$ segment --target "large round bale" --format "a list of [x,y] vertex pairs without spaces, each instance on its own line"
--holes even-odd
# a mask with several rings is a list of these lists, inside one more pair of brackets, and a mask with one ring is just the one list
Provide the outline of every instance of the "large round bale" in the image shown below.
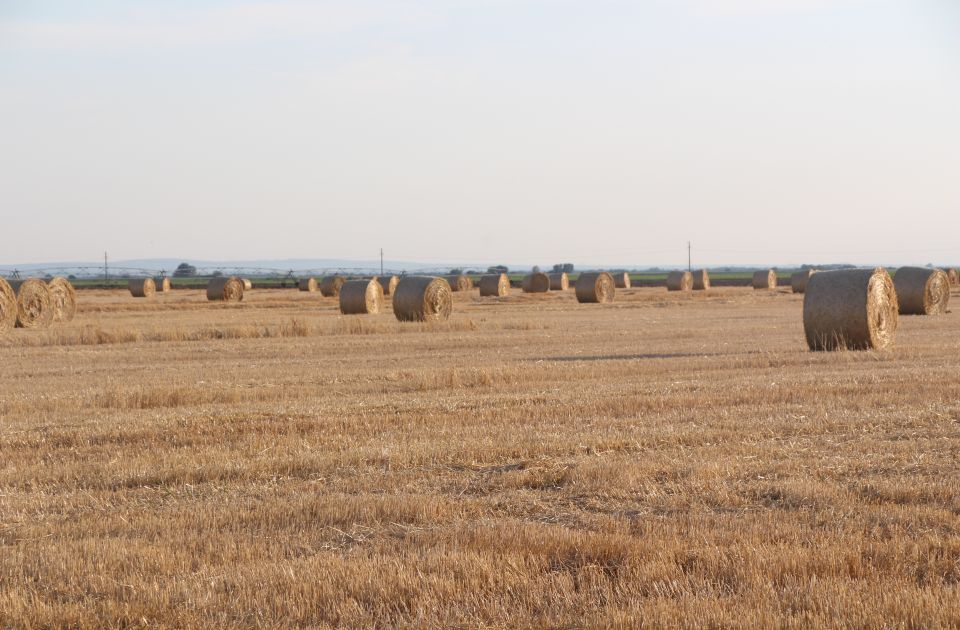
[[445,277],[453,292],[463,291],[467,291],[473,288],[473,283],[470,277],[460,274],[462,275],[450,275]]
[[298,287],[299,291],[306,292],[317,292],[318,286],[316,279],[312,277],[307,278],[303,278],[298,281]]
[[56,277],[48,282],[51,296],[51,306],[53,310],[53,323],[69,322],[74,318],[77,310],[77,301],[76,292],[72,284],[66,278],[60,277]]
[[450,285],[444,278],[421,276],[406,276],[398,283],[393,298],[393,308],[396,318],[400,321],[442,321],[448,319],[452,311],[452,291]]
[[246,278],[242,278],[242,283],[243,281],[245,291],[250,290],[252,290],[253,286],[252,282],[250,279]]
[[892,345],[898,324],[898,300],[893,281],[884,268],[827,271],[814,274],[808,279],[803,304],[803,325],[808,346],[812,351],[882,349]]
[[338,297],[341,288],[346,281],[341,275],[332,275],[323,278],[320,284],[320,291],[324,297]]
[[564,272],[554,273],[548,274],[550,285],[549,290],[554,291],[565,291],[569,289],[569,279],[568,274]]
[[397,285],[400,281],[399,277],[395,275],[389,276],[381,276],[377,278],[382,288],[384,295],[392,295],[394,292]]
[[631,288],[631,281],[629,273],[625,272],[621,273],[617,272],[619,273],[612,274],[614,279],[616,288]]
[[129,291],[133,297],[138,298],[150,297],[154,295],[156,291],[155,281],[151,278],[137,278],[129,280],[128,285]]
[[771,269],[767,270],[757,271],[753,274],[752,283],[752,287],[757,290],[775,290],[777,286],[777,275],[775,271]]
[[547,274],[540,272],[535,272],[525,276],[522,281],[522,292],[527,293],[544,293],[550,291],[550,279]]
[[901,267],[895,272],[893,280],[899,305],[899,314],[904,315],[936,315],[946,313],[950,296],[950,286],[947,274],[939,269],[916,267]]
[[169,277],[158,277],[154,279],[154,283],[156,292],[165,293],[170,291],[172,286]]
[[16,328],[46,328],[52,323],[54,314],[50,289],[44,281],[34,278],[29,278],[22,281],[11,282],[10,286],[16,292],[17,306]]
[[492,274],[482,276],[479,282],[480,297],[492,296],[497,297],[502,297],[508,295],[510,287],[510,281],[507,274],[502,273],[500,274]]
[[16,323],[18,310],[17,305],[17,296],[15,291],[5,279],[0,278],[0,335],[3,335],[14,327]]
[[576,297],[579,303],[609,303],[614,301],[616,287],[614,278],[608,272],[592,272],[590,273],[581,273],[578,278],[575,287]]
[[206,292],[208,300],[213,301],[237,302],[242,301],[244,293],[244,284],[241,278],[232,276],[230,277],[223,276],[213,278],[209,281]]
[[377,279],[367,279],[363,280],[354,280],[344,283],[340,290],[339,297],[339,305],[342,314],[379,314],[382,310],[384,298],[383,289]]
[[668,274],[666,285],[668,291],[690,291],[693,287],[693,274],[688,271],[673,271]]
[[706,290],[710,290],[710,280],[709,275],[706,269],[700,269],[692,272],[693,278],[692,289],[696,291]]
[[811,269],[807,269],[791,274],[791,288],[793,293],[805,293],[806,288],[810,278],[816,271]]

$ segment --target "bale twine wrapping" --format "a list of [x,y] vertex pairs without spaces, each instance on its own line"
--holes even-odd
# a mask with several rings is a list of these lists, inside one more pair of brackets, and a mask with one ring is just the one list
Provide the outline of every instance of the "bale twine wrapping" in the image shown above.
[[814,270],[808,269],[791,274],[791,288],[793,293],[805,293],[806,288],[809,281],[810,276],[817,272]]
[[448,319],[452,311],[452,291],[450,285],[444,278],[423,276],[407,276],[402,279],[396,287],[393,299],[393,308],[396,318],[400,321],[443,321]]
[[608,272],[592,272],[590,273],[581,273],[576,282],[575,289],[577,300],[581,303],[609,303],[614,301],[616,287],[614,278]]
[[692,288],[697,291],[710,289],[710,281],[708,273],[706,269],[701,269],[692,272],[693,278],[693,283]]
[[341,275],[332,275],[323,278],[320,284],[320,291],[324,297],[338,297],[341,288],[346,281]]
[[245,291],[247,290],[251,290],[253,287],[252,281],[250,279],[246,278],[242,278],[242,283],[243,281]]
[[342,314],[378,314],[382,311],[384,299],[383,289],[378,280],[376,278],[370,279],[352,280],[344,283],[340,290],[339,297],[339,306]]
[[230,277],[223,276],[213,278],[209,281],[206,292],[208,300],[213,301],[237,302],[242,301],[244,292],[244,284],[241,278],[232,276]]
[[550,291],[550,278],[546,273],[539,272],[529,274],[523,278],[522,285],[522,292],[527,293],[542,293]]
[[510,281],[507,274],[502,273],[482,276],[479,282],[480,297],[488,296],[501,297],[508,295],[510,286]]
[[22,281],[11,282],[10,286],[16,293],[17,306],[16,311],[16,327],[23,328],[46,328],[52,323],[54,314],[52,306],[52,298],[50,289],[44,281],[34,278],[29,278]]
[[307,278],[303,278],[298,281],[298,287],[299,291],[306,292],[316,292],[318,288],[318,284],[315,278],[311,277]]
[[673,271],[668,274],[666,285],[668,291],[688,291],[692,290],[694,281],[692,272],[687,271]]
[[151,278],[138,278],[134,279],[129,279],[128,286],[133,297],[137,298],[150,297],[154,295],[156,291],[155,281]]
[[51,306],[53,310],[53,323],[70,322],[75,316],[77,308],[77,303],[76,292],[73,286],[66,278],[60,277],[54,277],[48,284],[51,295]]
[[881,349],[889,347],[893,342],[898,324],[898,302],[893,280],[883,268],[827,271],[814,274],[808,279],[803,303],[803,324],[808,347],[814,351]]
[[629,274],[626,272],[621,273],[612,274],[614,279],[616,288],[631,288],[631,280]]
[[473,283],[469,277],[461,274],[462,275],[450,275],[445,277],[453,292],[462,291],[466,291],[472,289]]
[[394,293],[396,286],[400,280],[399,276],[392,275],[390,276],[382,276],[377,278],[382,288],[384,295],[391,295]]
[[946,272],[951,285],[954,286],[960,284],[960,273],[957,269],[953,268],[949,268],[944,271]]
[[4,335],[15,326],[17,318],[17,296],[15,291],[5,279],[0,278],[0,336]]
[[550,283],[549,290],[556,291],[565,291],[569,289],[569,278],[566,272],[559,273],[552,273],[548,275]]
[[950,286],[947,274],[939,269],[935,269],[916,267],[901,267],[896,272],[893,279],[899,305],[899,315],[936,315],[946,313],[950,296]]
[[752,285],[755,290],[775,290],[777,286],[777,273],[771,269],[769,270],[757,271],[753,274]]
[[154,279],[154,283],[156,292],[165,293],[170,291],[172,287],[170,279],[167,277],[159,277]]

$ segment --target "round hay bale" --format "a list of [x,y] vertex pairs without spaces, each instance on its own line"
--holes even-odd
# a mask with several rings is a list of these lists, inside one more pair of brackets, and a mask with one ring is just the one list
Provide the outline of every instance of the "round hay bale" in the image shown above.
[[253,285],[251,280],[247,278],[242,278],[242,283],[243,281],[245,291],[253,289]]
[[392,295],[394,292],[397,285],[400,281],[399,277],[395,275],[383,276],[377,278],[383,290],[383,295]]
[[339,306],[342,314],[379,314],[382,310],[384,298],[383,289],[377,279],[368,279],[366,280],[352,280],[343,284],[339,293]]
[[899,315],[936,315],[946,313],[950,296],[950,286],[947,274],[939,269],[935,269],[916,267],[901,267],[895,272],[893,280],[899,305]]
[[884,268],[827,271],[814,274],[808,279],[803,304],[803,325],[808,346],[812,351],[883,349],[892,345],[898,324],[898,300],[893,281]]
[[172,287],[170,279],[167,277],[158,277],[154,279],[154,283],[156,292],[163,293],[169,292]]
[[473,288],[473,282],[468,276],[462,275],[450,275],[445,278],[450,286],[452,291],[456,292],[469,290]]
[[401,279],[396,288],[393,299],[393,308],[396,318],[400,321],[443,321],[448,319],[452,311],[453,304],[451,287],[445,278],[421,276],[408,276]]
[[508,295],[510,287],[510,281],[507,274],[502,273],[482,276],[479,282],[480,297],[490,296],[501,297]]
[[156,291],[155,281],[151,278],[137,278],[135,279],[130,279],[128,283],[128,287],[133,297],[137,298],[150,297],[154,295]]
[[318,284],[315,278],[311,277],[303,278],[298,281],[298,287],[299,291],[306,292],[316,292],[318,288]]
[[556,291],[565,291],[569,289],[569,278],[566,272],[562,272],[558,273],[553,273],[549,274],[550,285],[549,290]]
[[816,273],[816,271],[811,269],[802,270],[791,275],[791,288],[793,293],[805,293],[806,287],[812,274]]
[[576,296],[579,303],[609,303],[614,301],[616,285],[613,276],[606,272],[593,272],[589,273],[581,273],[578,278],[575,287]]
[[76,292],[73,286],[66,278],[60,277],[56,277],[48,282],[51,295],[54,323],[69,322],[74,318],[77,310],[77,303]]
[[550,291],[550,277],[546,274],[541,272],[537,272],[526,275],[523,279],[522,284],[522,292],[527,293],[544,293]]
[[767,270],[757,271],[753,274],[752,283],[753,288],[757,290],[775,290],[777,286],[777,275],[775,271],[771,269]]
[[957,269],[953,268],[948,268],[944,270],[948,277],[951,286],[955,286],[960,284],[960,273]]
[[208,284],[206,294],[208,300],[213,301],[237,302],[242,301],[244,292],[244,283],[240,278],[233,276],[230,277],[223,276],[212,278]]
[[320,291],[324,297],[338,297],[341,288],[346,281],[341,275],[332,275],[323,278],[320,284]]
[[631,280],[629,275],[627,272],[619,273],[612,274],[615,284],[615,288],[631,288]]
[[16,292],[17,302],[17,309],[16,328],[48,328],[52,322],[54,314],[50,287],[43,281],[34,277],[21,281],[10,282],[10,286]]
[[666,285],[668,291],[691,291],[693,288],[694,279],[692,273],[688,271],[673,271],[668,274]]
[[696,291],[707,290],[711,288],[709,275],[706,269],[692,271],[693,279],[693,284],[692,288]]
[[0,278],[0,336],[4,335],[15,326],[17,318],[18,309],[16,292],[5,279]]

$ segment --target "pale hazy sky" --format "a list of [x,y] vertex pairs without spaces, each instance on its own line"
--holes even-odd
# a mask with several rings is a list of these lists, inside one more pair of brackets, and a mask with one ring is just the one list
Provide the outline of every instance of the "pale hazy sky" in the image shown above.
[[184,257],[228,260],[296,257],[373,259],[382,245],[391,260],[685,265],[687,239],[694,242],[695,263],[960,263],[960,0],[333,0],[312,2],[0,0],[0,264],[111,258]]

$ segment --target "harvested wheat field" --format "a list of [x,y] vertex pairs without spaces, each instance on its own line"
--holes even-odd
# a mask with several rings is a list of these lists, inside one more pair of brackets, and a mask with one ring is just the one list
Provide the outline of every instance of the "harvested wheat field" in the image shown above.
[[79,291],[76,319],[47,330],[15,330],[0,338],[0,626],[497,626],[757,626],[944,627],[960,625],[960,315],[902,319],[892,351],[808,352],[799,294],[720,287],[705,293],[666,293],[661,287],[618,290],[615,304],[578,304],[572,292],[514,293],[494,300],[457,292],[450,320],[438,323],[399,323],[387,298],[381,315],[342,317],[337,303],[294,290],[257,290],[238,303],[209,302],[203,290],[177,290],[160,300],[131,300],[128,291]]

